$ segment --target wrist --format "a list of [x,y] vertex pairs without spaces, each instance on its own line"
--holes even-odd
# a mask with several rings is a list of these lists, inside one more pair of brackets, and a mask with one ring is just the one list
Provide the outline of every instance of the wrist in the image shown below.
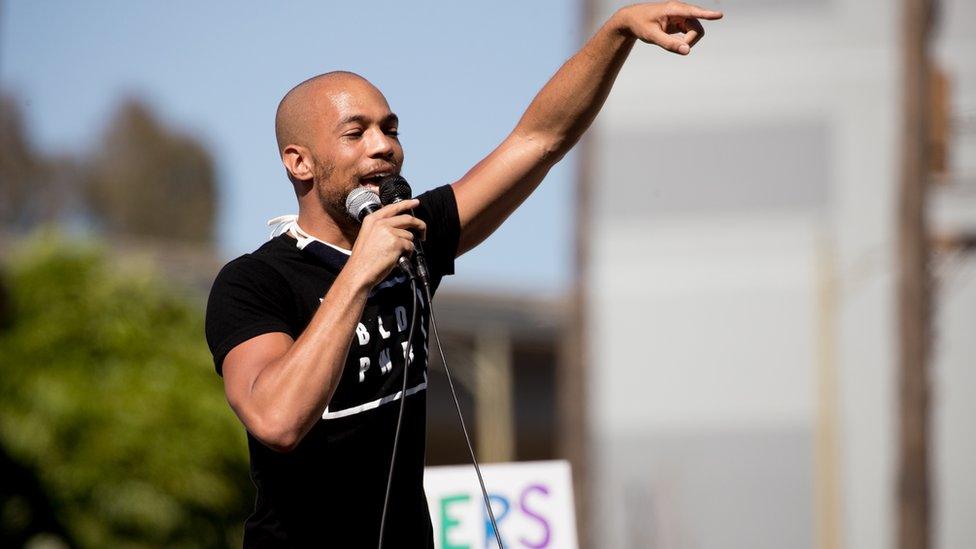
[[334,284],[339,286],[346,290],[352,296],[366,296],[374,285],[370,278],[365,273],[363,269],[359,269],[351,257],[346,265],[340,272]]
[[631,17],[631,6],[626,6],[617,10],[607,21],[605,25],[610,32],[624,37],[628,39],[637,39],[633,31],[630,23]]

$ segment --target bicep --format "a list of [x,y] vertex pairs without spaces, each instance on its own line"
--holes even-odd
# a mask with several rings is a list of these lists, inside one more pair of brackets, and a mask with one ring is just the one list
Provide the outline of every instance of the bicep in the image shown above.
[[268,332],[249,339],[233,347],[226,356],[223,362],[223,371],[225,395],[231,407],[247,428],[253,432],[258,415],[252,395],[252,389],[256,381],[265,369],[283,357],[294,343],[292,337],[282,332]]
[[458,256],[474,247],[488,237],[535,189],[558,159],[550,156],[551,147],[541,139],[514,133],[452,186],[456,198],[461,231]]

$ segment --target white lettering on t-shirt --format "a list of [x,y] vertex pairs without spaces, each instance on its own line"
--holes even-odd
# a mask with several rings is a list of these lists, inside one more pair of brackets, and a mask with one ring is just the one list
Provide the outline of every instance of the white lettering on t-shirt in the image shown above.
[[[407,354],[407,350],[408,342],[401,342],[402,347],[403,351],[403,355],[406,362]],[[410,347],[410,352],[409,363],[412,363],[414,358],[413,346]]]
[[365,345],[369,342],[370,338],[369,333],[366,327],[362,323],[358,323],[356,330],[360,346],[361,345]]
[[406,308],[402,306],[397,306],[395,309],[395,315],[397,324],[397,328],[400,333],[402,333],[407,330],[408,326],[408,322],[407,317]]
[[363,382],[365,378],[365,372],[369,369],[370,365],[370,359],[367,357],[360,357],[359,362],[359,382]]
[[383,339],[388,339],[392,332],[385,330],[383,324],[382,317],[377,316],[378,324],[378,328],[379,332]]
[[379,358],[381,373],[385,374],[389,372],[392,368],[392,364],[389,350],[390,349],[386,348],[381,351]]

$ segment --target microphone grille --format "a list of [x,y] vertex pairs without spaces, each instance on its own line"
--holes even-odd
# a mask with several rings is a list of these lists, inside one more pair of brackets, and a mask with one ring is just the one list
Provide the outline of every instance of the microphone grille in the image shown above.
[[384,179],[380,186],[380,199],[383,205],[388,205],[398,201],[407,200],[412,197],[412,191],[406,180],[401,175],[393,175]]
[[351,191],[347,197],[346,202],[346,208],[348,213],[356,220],[361,220],[361,215],[362,210],[372,204],[378,206],[381,204],[379,198],[375,193],[364,187],[359,187]]

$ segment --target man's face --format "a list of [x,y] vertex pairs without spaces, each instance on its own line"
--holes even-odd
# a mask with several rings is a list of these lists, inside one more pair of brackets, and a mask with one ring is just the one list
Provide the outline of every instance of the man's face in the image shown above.
[[385,99],[377,89],[368,83],[357,79],[351,79],[340,87],[324,93],[316,99],[321,102],[317,111],[321,114],[318,120],[312,121],[313,135],[311,146],[315,165],[314,180],[320,202],[327,213],[340,223],[348,218],[345,207],[346,196],[356,187],[365,186],[376,193],[383,177],[399,173],[403,163],[403,151],[398,138],[398,119],[391,111]]

